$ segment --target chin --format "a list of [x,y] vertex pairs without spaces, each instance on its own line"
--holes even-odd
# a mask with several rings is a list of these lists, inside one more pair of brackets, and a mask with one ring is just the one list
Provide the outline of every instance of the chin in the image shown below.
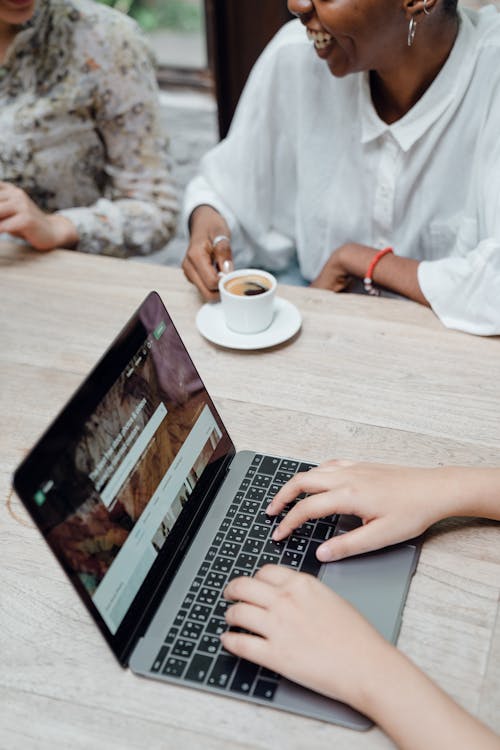
[[338,78],[344,77],[354,72],[354,70],[347,66],[342,66],[333,63],[327,62],[328,67],[332,75]]
[[8,8],[0,5],[0,22],[6,23],[14,26],[18,26],[28,22],[34,14],[35,10],[35,0],[32,0],[32,2],[20,3],[18,7],[13,7],[15,4],[11,4]]

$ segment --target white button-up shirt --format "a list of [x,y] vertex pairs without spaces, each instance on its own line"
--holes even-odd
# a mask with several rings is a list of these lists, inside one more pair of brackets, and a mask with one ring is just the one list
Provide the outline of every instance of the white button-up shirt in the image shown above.
[[302,275],[312,281],[335,249],[349,241],[380,248],[390,245],[398,255],[419,260],[418,279],[423,293],[445,325],[478,334],[500,334],[500,15],[490,6],[478,12],[461,9],[459,34],[448,60],[428,90],[405,116],[390,126],[379,118],[371,100],[368,73],[336,78],[315,54],[300,22],[292,21],[277,34],[254,67],[238,107],[228,137],[203,158],[200,174],[190,183],[185,197],[184,216],[186,222],[195,207],[203,203],[212,205],[226,217],[233,235],[233,251],[238,265],[261,265],[278,270],[287,266],[296,251]]

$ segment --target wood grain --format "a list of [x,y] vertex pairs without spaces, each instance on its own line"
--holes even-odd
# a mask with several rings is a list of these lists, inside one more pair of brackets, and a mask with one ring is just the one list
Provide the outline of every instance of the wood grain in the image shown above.
[[[412,303],[283,287],[279,292],[298,306],[304,318],[301,333],[291,342],[263,352],[235,352],[212,346],[198,334],[194,322],[200,299],[179,270],[59,251],[41,255],[7,243],[0,244],[0,655],[0,748],[194,748],[244,750],[258,748],[391,748],[391,743],[377,728],[362,734],[269,709],[137,678],[119,667],[10,486],[12,472],[149,290],[159,290],[238,448],[249,448],[319,461],[333,456],[419,465],[497,465],[500,436],[500,342],[445,330],[431,311]],[[500,732],[500,524],[454,518],[433,528],[428,534],[405,608],[399,646],[465,707]]]

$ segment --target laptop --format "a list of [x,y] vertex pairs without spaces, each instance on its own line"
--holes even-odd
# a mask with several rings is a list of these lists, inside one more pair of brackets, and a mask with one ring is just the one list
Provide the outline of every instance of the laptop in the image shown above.
[[228,580],[239,575],[252,575],[262,564],[275,563],[312,574],[354,604],[389,641],[396,642],[404,603],[419,554],[418,541],[330,564],[320,564],[315,555],[318,545],[332,535],[344,533],[361,522],[356,517],[334,516],[308,522],[280,544],[269,538],[277,521],[266,516],[265,507],[277,491],[294,473],[312,468],[310,462],[249,451],[236,452],[230,436],[157,292],[151,292],[14,474],[14,487],[120,663],[144,677],[253,702],[357,729],[369,728],[370,720],[348,706],[315,693],[223,650],[219,636],[226,627],[222,592]]

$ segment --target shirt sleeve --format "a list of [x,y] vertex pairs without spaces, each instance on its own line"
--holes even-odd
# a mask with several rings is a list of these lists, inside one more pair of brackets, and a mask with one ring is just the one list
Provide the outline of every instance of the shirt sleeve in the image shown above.
[[293,236],[293,202],[289,197],[295,195],[296,173],[293,151],[285,122],[283,109],[294,105],[288,101],[282,71],[284,62],[281,55],[282,41],[288,32],[285,27],[265,50],[252,70],[237,107],[228,136],[202,158],[199,175],[188,184],[183,203],[183,219],[186,229],[193,210],[199,205],[208,204],[221,213],[227,221],[232,233],[232,248],[237,265],[249,265],[255,263],[274,270],[281,270],[289,264],[295,250]]
[[125,17],[119,26],[120,33],[109,33],[102,45],[103,57],[96,60],[95,126],[106,150],[105,179],[102,197],[94,205],[65,209],[57,212],[74,222],[79,235],[78,250],[122,257],[150,254],[164,245],[174,233],[178,208],[176,194],[170,175],[166,140],[161,131],[159,113],[159,101],[154,67],[147,45],[138,29]]
[[421,261],[418,270],[418,279],[422,292],[437,315],[447,327],[478,335],[490,336],[500,334],[500,147],[497,143],[497,126],[500,107],[497,115],[490,119],[493,125],[476,155],[467,205],[461,220],[455,244],[448,257],[433,261]]

